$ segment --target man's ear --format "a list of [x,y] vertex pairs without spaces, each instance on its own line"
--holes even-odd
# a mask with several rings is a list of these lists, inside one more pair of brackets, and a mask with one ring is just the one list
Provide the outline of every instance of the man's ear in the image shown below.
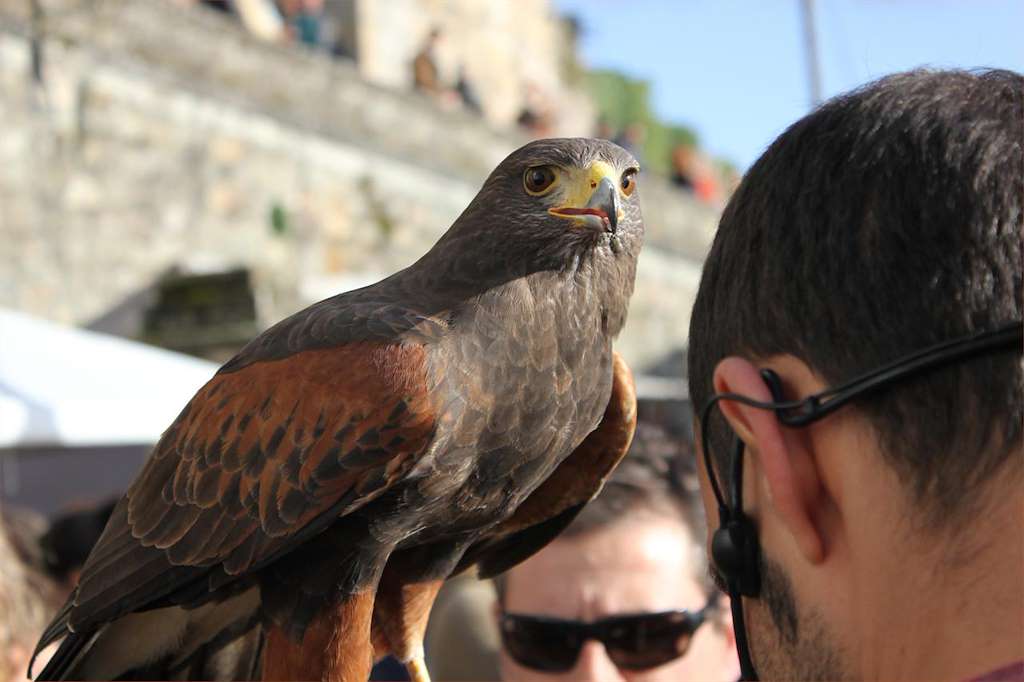
[[[773,411],[749,406],[736,401],[722,400],[717,403],[733,431],[743,440],[749,456],[756,458],[770,494],[770,503],[808,562],[816,564],[823,560],[824,542],[814,518],[815,502],[821,491],[821,482],[815,469],[813,458],[806,448],[804,439],[790,429],[784,429]],[[762,402],[772,402],[773,398],[757,367],[746,359],[730,356],[721,361],[715,369],[713,381],[716,393],[737,393]]]

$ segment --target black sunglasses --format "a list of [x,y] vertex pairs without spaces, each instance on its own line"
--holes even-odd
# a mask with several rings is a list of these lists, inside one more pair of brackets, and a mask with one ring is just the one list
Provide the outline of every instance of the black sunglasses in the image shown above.
[[509,655],[521,665],[535,670],[553,673],[566,672],[574,667],[585,642],[591,639],[601,641],[611,661],[620,669],[643,670],[661,666],[685,654],[697,629],[705,622],[707,614],[716,607],[718,598],[716,594],[711,596],[705,606],[695,613],[685,610],[619,615],[588,623],[579,621],[511,613],[503,614],[500,625],[502,642]]

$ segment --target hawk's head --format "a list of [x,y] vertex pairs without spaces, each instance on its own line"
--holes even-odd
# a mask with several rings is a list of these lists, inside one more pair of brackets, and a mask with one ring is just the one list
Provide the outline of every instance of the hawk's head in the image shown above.
[[462,261],[472,260],[481,275],[502,273],[517,276],[536,271],[576,267],[585,262],[601,270],[603,262],[634,261],[642,243],[643,227],[637,189],[638,162],[629,152],[610,141],[584,138],[540,139],[519,148],[502,161],[490,175],[477,195],[438,245],[450,253],[457,250]]
[[626,150],[608,141],[578,138],[540,140],[525,146],[508,157],[490,177],[481,194],[497,191],[512,194],[530,222],[559,233],[569,229],[569,234],[583,234],[585,239],[612,242],[623,231],[639,228],[639,210],[635,191],[639,169],[637,162]]

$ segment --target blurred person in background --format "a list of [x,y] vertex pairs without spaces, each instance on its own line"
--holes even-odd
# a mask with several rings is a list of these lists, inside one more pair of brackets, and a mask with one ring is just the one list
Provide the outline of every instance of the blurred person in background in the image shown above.
[[28,662],[36,642],[49,620],[60,605],[59,590],[42,567],[42,558],[38,543],[39,536],[46,523],[33,513],[4,506],[0,511],[0,682],[26,680]]
[[643,123],[635,121],[627,124],[613,141],[631,153],[637,160],[640,164],[641,168],[644,166],[643,149],[646,138],[646,128]]
[[118,498],[113,499],[94,505],[71,509],[60,514],[50,523],[49,527],[41,536],[38,543],[41,550],[43,562],[49,575],[64,591],[64,599],[78,582],[80,571],[92,548],[99,539],[113,510]]
[[524,86],[523,103],[516,121],[518,125],[535,138],[547,137],[551,134],[554,124],[554,113],[548,99],[541,88],[535,83],[527,81]]
[[600,116],[595,125],[593,137],[599,139],[605,139],[610,141],[615,138],[615,131],[614,129],[606,117]]
[[739,675],[730,625],[722,599],[709,580],[703,548],[706,528],[700,506],[692,449],[656,425],[640,422],[628,456],[619,464],[599,494],[555,541],[496,580],[501,641],[501,672],[503,680],[635,680],[677,682],[682,680],[731,681]]
[[429,32],[421,48],[415,56],[412,63],[413,83],[415,89],[431,96],[439,97],[444,89],[441,82],[436,53],[437,47],[442,38],[442,31],[435,26]]
[[[432,609],[425,638],[425,649],[427,666],[434,678],[448,682],[495,682],[499,679],[498,664],[499,637],[495,620],[495,591],[491,581],[481,580],[473,573],[467,572],[448,580],[441,589]],[[375,679],[389,679],[382,676]]]
[[670,182],[676,187],[689,192],[695,192],[694,163],[695,150],[692,145],[684,144],[677,144],[672,149],[670,155]]
[[[678,438],[653,422],[641,421],[630,450],[599,494],[555,541],[490,584],[467,575],[458,577],[443,588],[434,607],[426,639],[427,661],[436,679],[450,681],[588,679],[615,680],[734,680],[738,674],[726,600],[718,600],[703,569],[704,522],[699,500],[690,438]],[[610,645],[582,637],[580,630],[592,622],[622,615],[628,617],[607,630],[618,633]]]
[[670,180],[675,186],[693,194],[702,201],[713,204],[721,201],[721,190],[720,181],[715,169],[693,144],[678,144],[672,148],[670,163],[671,167]]
[[483,115],[483,110],[479,96],[475,88],[469,79],[464,66],[460,66],[458,72],[458,76],[455,90],[464,108],[477,115]]
[[321,31],[323,20],[323,0],[283,0],[278,4],[285,22],[287,35],[290,41],[303,44],[315,48],[321,46]]
[[548,546],[495,581],[501,647],[499,668],[503,680],[701,680],[709,682],[736,680],[738,671],[732,633],[722,599],[708,580],[703,549],[705,526],[700,506],[692,450],[657,425],[641,422],[630,450],[597,497],[584,508],[570,526]]
[[183,6],[201,6],[227,14],[236,15],[240,20],[247,30],[261,39],[271,42],[278,42],[285,41],[288,37],[285,25],[276,2],[271,0],[217,0],[172,0],[177,4]]

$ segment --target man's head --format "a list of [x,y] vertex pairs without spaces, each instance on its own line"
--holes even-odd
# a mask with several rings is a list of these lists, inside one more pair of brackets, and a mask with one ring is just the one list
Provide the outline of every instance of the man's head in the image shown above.
[[[658,427],[641,421],[629,455],[620,464],[597,498],[587,505],[566,531],[547,547],[497,580],[500,618],[507,614],[594,623],[613,616],[663,613],[685,609],[695,614],[707,605],[713,590],[706,577],[703,548],[704,527],[690,449]],[[706,622],[690,634],[674,625],[684,617],[675,613],[672,621],[650,620],[644,647],[611,651],[599,641],[588,639],[565,672],[540,672],[514,659],[507,629],[519,625],[503,621],[504,641],[500,655],[503,680],[599,679],[664,680],[694,679],[713,680],[736,679],[735,655],[721,609],[713,606],[704,613]],[[557,645],[555,636],[544,639],[553,650],[544,652],[546,659],[573,659],[571,647]],[[616,664],[612,659],[665,661],[642,671]],[[673,634],[665,639],[653,633],[659,627]],[[687,652],[679,658],[673,655],[684,647]],[[625,641],[638,634],[630,629]]]
[[[700,407],[715,393],[731,392],[770,402],[771,398],[757,368],[776,370],[787,399],[800,398],[937,343],[997,328],[1022,316],[1021,232],[1024,214],[1024,76],[1002,71],[981,73],[916,71],[889,77],[827,103],[788,129],[751,168],[726,210],[705,267],[690,329],[689,378],[693,405]],[[912,543],[927,537],[945,553],[939,568],[920,578],[930,582],[945,569],[960,570],[977,551],[969,541],[1008,479],[1021,476],[1022,373],[1020,351],[986,354],[930,371],[873,394],[806,429],[783,429],[773,413],[724,400],[706,425],[718,479],[728,476],[729,442],[735,432],[746,444],[744,505],[761,534],[762,600],[749,602],[751,647],[760,672],[790,678],[870,674],[857,668],[871,639],[853,621],[870,622],[867,612],[893,586],[880,579],[918,548]]]

